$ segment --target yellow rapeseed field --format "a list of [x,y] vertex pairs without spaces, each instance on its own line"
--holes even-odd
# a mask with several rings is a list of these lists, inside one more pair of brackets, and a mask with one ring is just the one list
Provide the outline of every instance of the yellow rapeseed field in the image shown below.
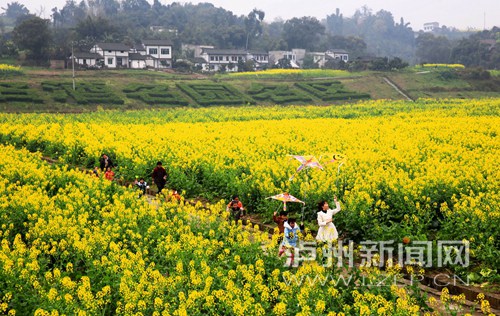
[[[437,239],[462,241],[469,245],[472,265],[482,271],[496,270],[500,252],[497,237],[500,233],[499,161],[500,99],[477,100],[421,100],[416,103],[378,101],[342,106],[320,107],[221,108],[132,112],[102,112],[78,115],[32,114],[18,115],[0,114],[0,141],[5,144],[0,152],[1,228],[0,305],[4,312],[41,315],[62,314],[184,315],[325,314],[332,312],[348,314],[415,315],[421,312],[416,299],[405,290],[392,287],[374,290],[354,286],[340,287],[333,282],[286,283],[290,278],[303,276],[338,277],[340,270],[309,262],[289,272],[274,254],[274,242],[266,253],[261,250],[261,242],[268,244],[267,236],[240,229],[223,220],[226,201],[216,201],[237,193],[249,210],[270,217],[278,204],[264,198],[285,191],[306,201],[305,218],[313,230],[317,201],[338,196],[344,210],[335,217],[336,225],[353,240],[402,240],[404,236],[417,241]],[[215,202],[206,209],[182,203],[147,203],[134,192],[66,167],[51,167],[40,161],[41,153],[31,154],[26,150],[42,152],[67,164],[93,167],[102,153],[108,154],[117,164],[116,172],[118,180],[133,180],[136,175],[148,177],[156,162],[161,159],[169,174],[169,185],[189,196],[205,196]],[[299,164],[291,155],[316,155],[324,166],[324,170],[313,169],[301,172],[289,181]],[[339,170],[339,163],[328,163],[328,154],[341,153],[348,158]],[[381,271],[368,269],[364,272],[376,279]],[[296,215],[302,214],[297,206],[289,206]]]

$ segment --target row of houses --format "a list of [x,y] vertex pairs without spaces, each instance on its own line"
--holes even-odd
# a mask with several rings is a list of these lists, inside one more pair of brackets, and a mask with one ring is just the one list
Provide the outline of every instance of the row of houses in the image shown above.
[[89,52],[76,52],[70,58],[77,64],[83,67],[94,68],[133,68],[137,69],[152,68],[160,69],[161,68],[172,68],[172,46],[169,42],[162,40],[143,40],[141,44],[135,47],[131,47],[121,43],[98,43],[93,46]]
[[[328,60],[332,59],[346,62],[350,59],[347,51],[339,49],[322,52],[308,52],[304,49],[293,49],[289,51],[251,51],[232,49],[218,49],[212,46],[192,45],[183,45],[182,51],[191,51],[194,58],[190,62],[203,71],[210,72],[225,71],[236,72],[241,64],[251,61],[255,70],[261,70],[278,63],[282,59],[288,59],[292,68],[300,68],[306,56],[312,56],[313,60],[319,67],[323,67]],[[78,66],[89,68],[124,68],[143,69],[147,68],[162,69],[172,68],[172,44],[164,40],[143,40],[140,45],[133,47],[120,43],[97,43],[87,52],[77,52],[71,57]]]

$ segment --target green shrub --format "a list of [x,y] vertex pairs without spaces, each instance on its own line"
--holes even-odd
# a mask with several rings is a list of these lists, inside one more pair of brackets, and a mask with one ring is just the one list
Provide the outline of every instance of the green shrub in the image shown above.
[[192,84],[178,83],[176,86],[185,93],[197,103],[203,106],[226,105],[234,105],[255,104],[255,101],[246,96],[230,85],[222,84]]
[[188,101],[181,95],[177,91],[169,89],[166,85],[153,85],[135,84],[131,84],[126,87],[123,90],[128,98],[136,99],[151,105],[162,105],[179,106],[183,106],[188,105]]
[[256,100],[263,101],[269,101],[278,104],[285,104],[296,103],[311,102],[312,100],[310,97],[285,84],[272,85],[252,84],[250,88],[247,92],[249,94]]
[[363,99],[370,98],[370,95],[365,93],[359,93],[351,91],[346,90],[343,86],[339,81],[319,81],[317,82],[311,82],[307,83],[303,82],[299,83],[295,83],[295,87],[296,86],[324,101],[348,100],[357,99]]

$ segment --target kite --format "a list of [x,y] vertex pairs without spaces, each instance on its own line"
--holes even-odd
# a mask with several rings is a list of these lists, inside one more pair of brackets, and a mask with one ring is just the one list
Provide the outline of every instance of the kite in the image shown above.
[[289,202],[295,202],[304,204],[306,203],[302,201],[293,196],[286,192],[284,193],[283,193],[266,198],[267,199],[274,199],[280,201],[281,201],[284,203],[284,207],[283,208],[285,212],[286,210],[286,203]]
[[289,180],[290,182],[294,178],[296,174],[297,174],[302,170],[306,168],[318,168],[322,170],[323,170],[323,166],[319,163],[318,159],[313,156],[306,156],[292,155],[288,155],[296,159],[301,162],[301,164],[296,171]]

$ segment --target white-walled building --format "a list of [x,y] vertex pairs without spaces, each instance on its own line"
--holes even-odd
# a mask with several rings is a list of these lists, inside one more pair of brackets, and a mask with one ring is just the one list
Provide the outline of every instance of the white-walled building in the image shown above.
[[102,56],[103,66],[109,68],[129,68],[129,52],[131,48],[125,44],[119,43],[96,43],[89,52],[98,54]]
[[172,68],[172,45],[169,41],[163,40],[143,40],[142,44],[145,50],[145,55],[151,57],[146,59],[147,66],[157,69],[164,68]]

